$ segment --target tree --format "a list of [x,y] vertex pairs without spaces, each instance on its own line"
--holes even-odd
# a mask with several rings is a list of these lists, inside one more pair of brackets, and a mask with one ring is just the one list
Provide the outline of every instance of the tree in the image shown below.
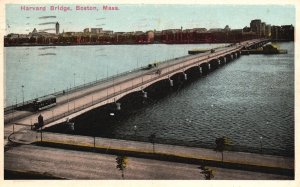
[[228,148],[229,144],[229,140],[228,138],[223,136],[224,137],[218,138],[217,137],[215,141],[216,145],[215,150],[222,153],[222,163],[223,161],[223,154],[224,150],[226,150]]
[[200,166],[198,167],[201,171],[199,172],[204,175],[205,180],[212,180],[210,179],[214,178],[213,170],[205,167],[206,166]]
[[122,174],[122,179],[124,179],[124,173],[127,163],[127,156],[117,156],[116,160],[117,164],[116,168],[120,170]]
[[149,140],[153,145],[153,154],[155,151],[155,147],[154,147],[156,135],[157,134],[153,133],[149,136]]

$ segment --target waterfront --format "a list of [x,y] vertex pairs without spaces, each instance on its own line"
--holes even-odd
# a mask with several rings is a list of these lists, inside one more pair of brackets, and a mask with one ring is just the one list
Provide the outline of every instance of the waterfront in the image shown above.
[[[157,139],[171,143],[179,143],[195,145],[199,145],[208,142],[213,143],[215,138],[224,135],[230,137],[235,145],[240,145],[252,147],[259,147],[260,140],[259,136],[263,136],[263,148],[274,148],[278,150],[291,152],[293,150],[294,138],[293,105],[294,107],[293,92],[293,79],[294,75],[293,50],[293,43],[281,44],[282,48],[287,48],[289,52],[287,55],[275,56],[243,56],[236,61],[226,66],[191,84],[183,89],[173,93],[161,99],[154,101],[147,106],[134,111],[128,116],[122,120],[109,123],[98,121],[96,129],[89,129],[91,124],[84,124],[80,125],[87,128],[85,132],[92,131],[97,132],[96,136],[102,136],[120,138],[132,138],[134,134],[133,126],[137,126],[137,136],[145,140],[151,133],[156,132]],[[72,73],[70,77],[72,83]]]

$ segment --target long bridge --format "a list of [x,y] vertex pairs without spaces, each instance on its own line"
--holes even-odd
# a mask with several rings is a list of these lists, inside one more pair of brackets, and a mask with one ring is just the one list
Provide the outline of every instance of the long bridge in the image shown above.
[[[23,126],[31,126],[37,122],[38,115],[41,114],[44,118],[46,127],[65,121],[67,118],[71,119],[91,110],[107,104],[114,104],[116,110],[122,110],[121,98],[132,93],[137,93],[142,97],[146,98],[149,97],[148,91],[150,87],[160,84],[165,87],[175,87],[179,84],[181,84],[190,79],[204,75],[222,66],[231,61],[240,57],[243,49],[249,49],[258,48],[270,41],[267,39],[256,39],[233,44],[223,47],[213,49],[206,52],[194,55],[188,55],[181,57],[150,65],[146,67],[121,74],[86,86],[79,89],[67,90],[60,92],[57,96],[57,106],[38,112],[32,112],[16,110],[11,110],[11,112],[6,112],[4,116],[5,124],[5,136],[7,137],[12,131],[12,125],[14,127],[14,131]],[[18,127],[15,127],[16,123]]]

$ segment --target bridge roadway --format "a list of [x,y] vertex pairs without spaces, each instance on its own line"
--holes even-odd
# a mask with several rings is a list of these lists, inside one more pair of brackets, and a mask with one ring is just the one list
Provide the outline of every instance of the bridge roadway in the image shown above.
[[[5,140],[13,129],[13,124],[22,124],[22,126],[18,125],[14,125],[14,130],[17,131],[27,126],[32,125],[37,122],[37,115],[42,114],[47,125],[49,126],[66,120],[66,117],[72,118],[93,109],[106,104],[116,102],[124,96],[132,92],[141,91],[145,88],[161,80],[169,79],[174,75],[180,73],[184,74],[185,71],[191,68],[197,67],[209,71],[214,63],[226,63],[226,60],[232,60],[240,55],[242,49],[256,47],[267,42],[265,39],[256,39],[235,44],[220,48],[216,48],[212,54],[210,51],[195,55],[189,55],[169,60],[159,63],[157,67],[146,69],[141,69],[137,71],[133,71],[123,75],[114,77],[95,85],[76,91],[66,93],[57,97],[57,105],[49,109],[39,112],[29,112],[22,118],[5,124]],[[15,117],[25,112],[23,111],[17,111],[4,116],[6,122],[8,118]]]

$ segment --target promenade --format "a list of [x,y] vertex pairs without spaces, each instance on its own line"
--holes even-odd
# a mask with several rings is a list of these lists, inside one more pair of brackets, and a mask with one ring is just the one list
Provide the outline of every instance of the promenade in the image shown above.
[[[8,173],[17,173],[18,178],[21,174],[24,176],[40,175],[49,178],[76,179],[92,179],[97,180],[101,179],[106,180],[122,180],[121,173],[116,167],[116,155],[96,153],[61,149],[29,145],[23,145],[14,148],[4,153],[5,159],[4,158],[5,179],[13,179],[14,176],[8,176]],[[140,158],[130,156],[128,159],[127,166],[124,173],[124,179],[129,180],[171,180],[203,180],[204,176],[200,173],[199,164],[191,164]],[[249,171],[223,168],[217,167],[207,167],[213,170],[214,177],[213,180],[286,180],[290,180],[294,177],[289,176],[267,173]]]
[[[63,149],[65,151],[75,150],[79,152],[89,152],[85,154],[99,154],[99,153],[107,155],[126,155],[132,157],[136,157],[147,158],[151,160],[161,160],[170,162],[198,165],[206,165],[210,167],[239,170],[279,175],[285,178],[293,178],[294,168],[294,158],[279,156],[240,152],[236,152],[224,151],[224,158],[222,163],[222,153],[209,149],[161,144],[153,144],[146,142],[140,142],[96,137],[96,138],[92,137],[45,132],[41,133],[31,131],[31,136],[30,133],[19,134],[17,133],[10,136],[10,139],[19,143],[36,144],[40,146],[35,146],[29,145],[33,152],[41,152],[40,150],[44,150],[40,147],[41,146],[56,148],[52,151],[59,152]],[[22,171],[22,167],[17,167],[13,161],[9,157],[10,152],[14,152],[14,149],[19,149],[21,148],[14,148],[5,152],[5,158],[9,160],[9,164],[5,164],[5,169],[11,170],[15,169]],[[19,156],[14,159],[23,159],[23,153],[19,153]],[[78,163],[85,163],[82,161],[78,160]],[[29,151],[22,149],[24,153]],[[40,156],[39,157],[43,156],[42,152]],[[42,136],[42,143],[41,140],[41,134]]]

